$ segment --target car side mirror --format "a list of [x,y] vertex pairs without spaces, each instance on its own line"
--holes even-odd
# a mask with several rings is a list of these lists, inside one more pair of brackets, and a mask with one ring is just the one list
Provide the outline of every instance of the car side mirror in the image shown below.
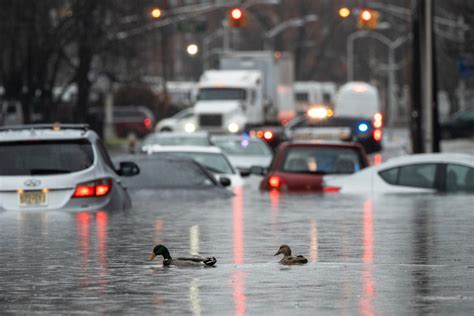
[[220,177],[219,180],[220,184],[225,187],[227,187],[231,185],[231,180],[229,178],[225,177]]
[[138,175],[140,173],[140,169],[136,163],[132,162],[120,162],[119,166],[120,166],[117,172],[120,176],[124,176],[129,177]]
[[250,174],[250,169],[246,168],[238,168],[239,172],[241,176],[242,177],[246,177],[250,176],[251,172]]
[[267,173],[267,169],[263,167],[259,166],[252,166],[250,169],[250,174],[262,176],[266,174]]

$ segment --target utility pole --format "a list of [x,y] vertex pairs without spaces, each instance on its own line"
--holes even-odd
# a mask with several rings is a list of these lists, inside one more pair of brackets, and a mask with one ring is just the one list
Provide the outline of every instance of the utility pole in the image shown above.
[[439,152],[440,148],[439,143],[439,125],[437,99],[436,70],[436,62],[434,46],[433,29],[433,0],[415,0],[413,3],[413,57],[413,78],[411,96],[412,94],[411,129],[413,149],[414,153],[433,152]]

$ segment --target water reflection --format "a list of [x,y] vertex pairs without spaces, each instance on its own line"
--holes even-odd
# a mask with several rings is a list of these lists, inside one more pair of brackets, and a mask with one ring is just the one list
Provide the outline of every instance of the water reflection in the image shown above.
[[199,225],[194,225],[189,228],[190,239],[190,254],[193,255],[198,255],[200,251],[200,247],[199,246],[200,242],[199,231]]
[[242,264],[244,261],[244,230],[243,197],[243,192],[241,187],[236,187],[234,190],[235,195],[233,199],[233,242],[234,264]]
[[232,275],[233,296],[235,308],[235,316],[245,315],[246,305],[245,283],[245,279],[246,275],[243,271],[235,271]]
[[373,303],[375,295],[375,286],[373,276],[373,261],[374,257],[373,252],[373,205],[371,199],[367,199],[364,203],[363,208],[363,255],[362,260],[364,264],[362,275],[362,295],[360,301],[360,311],[362,315],[374,315],[374,308]]
[[108,214],[104,211],[100,211],[96,213],[96,223],[97,249],[98,253],[99,273],[99,284],[103,292],[106,286],[107,264],[107,234],[108,218]]
[[201,306],[201,302],[199,288],[199,279],[197,278],[193,278],[190,284],[189,291],[190,300],[191,304],[191,308],[192,314],[196,316],[200,316],[202,312]]
[[310,225],[310,258],[312,262],[317,262],[318,260],[318,233],[316,220],[312,219],[311,218]]
[[271,222],[272,232],[273,244],[277,243],[280,237],[278,231],[279,233],[279,210],[280,196],[280,192],[276,190],[273,190],[269,192],[270,202],[272,214],[271,215]]
[[75,218],[76,220],[77,232],[77,236],[79,244],[81,261],[81,267],[83,271],[81,275],[81,286],[89,286],[89,279],[87,278],[88,272],[88,268],[90,253],[90,214],[86,212],[81,212],[76,214]]

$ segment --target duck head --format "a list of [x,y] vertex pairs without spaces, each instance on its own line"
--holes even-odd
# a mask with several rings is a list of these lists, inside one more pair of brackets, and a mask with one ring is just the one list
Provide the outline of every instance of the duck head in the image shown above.
[[171,259],[170,253],[166,247],[162,245],[159,245],[155,246],[149,259],[151,261],[157,256],[161,255],[165,258],[163,259]]
[[279,249],[275,254],[275,256],[281,254],[283,254],[285,256],[291,256],[291,250],[289,246],[287,245],[281,245]]

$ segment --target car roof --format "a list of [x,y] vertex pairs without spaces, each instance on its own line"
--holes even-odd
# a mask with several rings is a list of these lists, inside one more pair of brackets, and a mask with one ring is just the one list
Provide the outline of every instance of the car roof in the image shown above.
[[191,133],[185,132],[161,132],[159,133],[155,133],[150,135],[151,137],[156,138],[172,138],[177,137],[196,138],[208,138],[210,133],[206,132],[195,132]]
[[206,153],[212,153],[221,154],[223,153],[221,149],[217,147],[213,146],[161,146],[157,145],[155,146],[151,146],[151,148],[147,151],[152,153],[157,152],[185,152]]
[[473,155],[458,153],[429,153],[425,154],[419,154],[407,155],[394,158],[390,159],[383,164],[379,165],[380,169],[384,169],[400,165],[412,164],[423,163],[455,163],[466,164],[474,167],[474,157]]
[[20,126],[8,126],[0,128],[0,142],[5,141],[16,141],[39,140],[61,140],[66,139],[66,140],[83,138],[84,139],[94,139],[98,138],[96,133],[93,131],[88,129],[87,125],[59,125],[53,129],[53,125],[22,125]]
[[259,141],[263,142],[264,141],[260,138],[253,136],[235,135],[212,135],[211,139],[214,140],[236,140],[240,141],[243,139],[247,139],[251,141]]
[[360,144],[353,142],[342,141],[332,140],[294,140],[288,142],[282,143],[287,146],[296,147],[300,146],[315,147],[321,146],[322,147],[342,147],[346,148],[350,147],[351,148],[362,148]]

